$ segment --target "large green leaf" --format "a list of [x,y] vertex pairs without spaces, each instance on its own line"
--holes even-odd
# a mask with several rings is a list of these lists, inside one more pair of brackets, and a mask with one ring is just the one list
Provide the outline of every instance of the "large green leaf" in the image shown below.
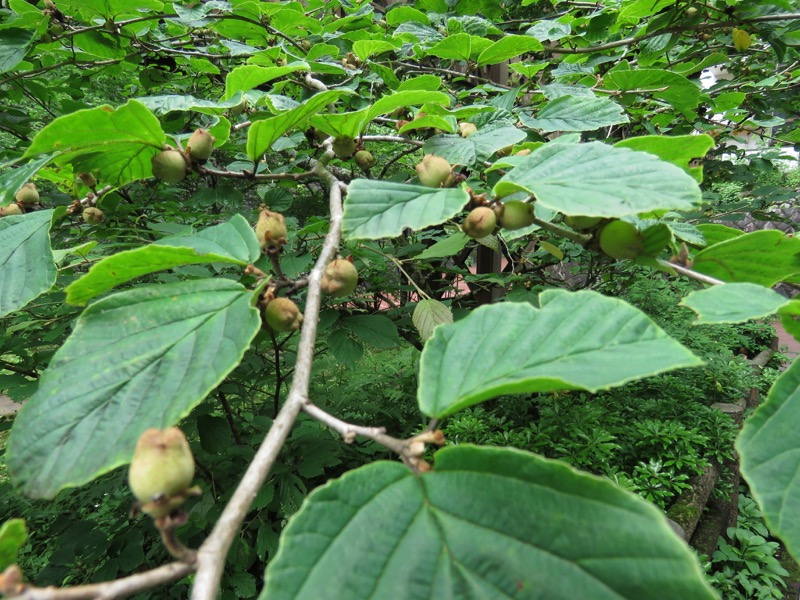
[[614,147],[598,142],[580,144],[548,143],[515,163],[516,167],[499,180],[494,189],[495,194],[502,197],[518,191],[533,193],[541,205],[568,215],[579,215],[605,217],[620,217],[659,209],[689,210],[701,203],[701,193],[696,181],[681,169],[650,154]]
[[219,262],[246,265],[256,261],[261,254],[257,238],[251,226],[241,215],[236,215],[228,222],[207,228],[195,234],[162,239],[150,245],[118,253],[105,258],[93,266],[88,273],[67,287],[67,302],[82,307],[91,299],[112,289],[118,285],[143,275],[183,265]]
[[608,88],[626,92],[634,92],[640,94],[648,94],[656,98],[667,102],[677,109],[682,111],[691,109],[699,105],[700,95],[700,88],[690,80],[683,76],[670,71],[655,69],[636,69],[634,70],[615,70],[605,75],[603,82]]
[[36,32],[18,28],[11,28],[0,31],[0,74],[8,72],[12,70],[24,59],[28,49],[34,38]]
[[460,212],[469,200],[469,194],[462,188],[434,188],[388,181],[356,179],[348,187],[348,193],[344,204],[343,233],[348,239],[376,239],[400,235],[404,228],[420,229],[445,222]]
[[369,108],[368,115],[368,121],[381,115],[390,113],[397,108],[411,106],[417,106],[430,103],[446,106],[450,105],[450,98],[446,93],[430,90],[406,90],[382,97],[378,100]]
[[51,247],[49,234],[54,214],[54,210],[45,210],[21,215],[6,216],[0,219],[0,317],[25,306],[29,302],[52,287],[56,278],[56,268]]
[[800,360],[796,360],[773,385],[766,400],[746,422],[736,444],[741,463],[741,471],[764,514],[771,531],[780,536],[795,559],[800,559],[800,521],[797,517],[800,512],[800,478],[796,477],[800,469],[800,441],[797,434],[797,425],[800,421]]
[[775,314],[780,308],[789,302],[787,298],[768,288],[750,283],[730,283],[692,292],[682,299],[680,304],[689,307],[699,315],[695,323],[738,323]]
[[262,84],[290,73],[300,71],[309,71],[309,65],[304,62],[293,62],[287,65],[268,67],[253,65],[245,65],[237,67],[230,71],[226,77],[225,84],[225,93],[223,97],[226,100],[230,99],[238,92],[246,92]]
[[196,405],[237,365],[261,325],[258,312],[252,305],[253,294],[235,282],[223,278],[146,286],[109,296],[89,306],[77,321],[73,333],[55,355],[42,377],[36,394],[22,406],[9,439],[7,465],[14,481],[30,497],[51,498],[62,488],[80,485],[129,461],[140,433],[150,427],[164,428],[175,424]]
[[671,338],[639,310],[622,301],[588,291],[573,293],[562,290],[547,290],[540,295],[540,309],[525,303],[505,303],[483,306],[455,324],[438,327],[421,354],[418,393],[418,402],[423,413],[436,418],[442,418],[466,407],[502,394],[542,392],[570,389],[582,389],[595,392],[669,370],[703,364],[690,351]]
[[715,144],[714,140],[710,135],[702,134],[700,135],[668,136],[645,136],[630,138],[617,142],[614,146],[616,147],[651,153],[666,161],[670,162],[683,169],[695,178],[698,182],[702,182],[703,176],[702,166],[689,167],[690,161],[703,158]]
[[478,65],[482,66],[500,63],[525,53],[539,51],[543,48],[542,44],[534,37],[523,35],[507,35],[494,43],[481,52],[478,58]]
[[426,52],[428,55],[446,59],[450,59],[460,61],[468,61],[472,52],[472,42],[475,36],[472,36],[466,33],[457,33],[442,40],[430,48]]
[[151,158],[160,151],[166,138],[158,120],[143,104],[134,99],[115,110],[109,106],[77,111],[56,119],[37,134],[24,156],[29,157],[44,153],[60,152],[56,160],[57,164],[73,163],[75,171],[94,172],[100,184],[122,185],[138,179],[152,176]]
[[662,514],[651,505],[605,480],[577,471],[563,463],[513,449],[460,445],[437,452],[434,470],[417,477],[400,463],[378,462],[360,468],[315,490],[284,531],[277,556],[269,564],[261,600],[303,600],[395,598],[499,599],[598,600],[711,600],[715,598],[690,550],[671,531]]
[[30,161],[21,167],[13,169],[9,169],[0,176],[0,206],[5,206],[13,201],[16,193],[41,167],[51,160],[52,156],[45,156],[36,160]]
[[525,126],[541,130],[545,132],[564,131],[590,131],[629,121],[621,106],[610,99],[581,96],[565,95],[554,99],[537,112],[534,118],[528,117],[523,114],[521,120]]
[[771,287],[777,283],[800,273],[800,238],[788,237],[778,230],[762,230],[738,236],[705,248],[694,257],[693,269],[699,272],[724,281],[733,282],[748,282]]
[[279,115],[253,123],[249,128],[246,147],[248,156],[253,160],[257,160],[264,153],[268,151],[274,142],[286,132],[304,123],[312,116],[343,95],[353,93],[348,90],[329,90],[316,94],[298,106]]

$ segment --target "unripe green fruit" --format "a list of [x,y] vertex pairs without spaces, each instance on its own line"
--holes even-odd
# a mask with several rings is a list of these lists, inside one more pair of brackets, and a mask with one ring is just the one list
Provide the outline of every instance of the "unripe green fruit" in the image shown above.
[[[183,501],[182,493],[188,489],[194,476],[195,464],[189,445],[183,432],[175,426],[164,430],[151,428],[144,431],[138,440],[129,469],[128,478],[130,488],[139,502],[143,504],[142,510],[155,518],[168,514]],[[181,498],[177,504],[168,500],[177,496]],[[164,502],[152,502],[162,498]]]
[[365,150],[361,150],[356,153],[354,159],[357,165],[365,172],[370,170],[374,166],[376,162],[374,156],[369,151]]
[[696,16],[698,12],[698,8],[693,6],[691,6],[686,9],[686,14],[688,17],[692,17]]
[[15,203],[12,203],[4,207],[0,207],[0,217],[7,216],[16,215],[20,215],[24,213],[20,205]]
[[499,217],[499,222],[502,227],[509,230],[514,230],[523,228],[533,224],[534,220],[533,209],[532,205],[521,201],[508,201],[503,204],[501,213]]
[[192,160],[204,162],[210,157],[214,146],[215,138],[206,130],[199,128],[193,132],[188,141],[187,146],[187,153]]
[[95,225],[103,222],[104,218],[104,213],[99,209],[95,207],[89,207],[83,210],[82,215],[83,220],[88,224]]
[[474,209],[468,214],[461,228],[465,234],[475,239],[479,239],[488,236],[495,230],[497,223],[497,219],[494,211],[490,208],[483,206]]
[[265,319],[268,325],[274,330],[278,332],[288,332],[296,330],[301,326],[303,320],[303,316],[294,302],[286,297],[279,297],[271,300],[267,305],[264,312]]
[[305,39],[301,41],[301,46],[303,50],[307,52],[311,50],[312,46],[312,44],[309,39]]
[[586,230],[590,229],[599,223],[603,219],[600,217],[574,216],[565,216],[564,219],[565,224],[574,229],[579,230]]
[[287,230],[284,217],[281,213],[271,211],[267,209],[263,209],[259,214],[259,218],[255,228],[257,238],[262,248],[273,249],[278,249],[287,242]]
[[35,184],[29,182],[24,184],[16,193],[15,198],[16,203],[23,205],[31,205],[39,203],[40,197]]
[[85,186],[93,189],[97,186],[97,181],[94,175],[90,173],[78,173],[78,177]]
[[633,224],[619,220],[615,220],[604,226],[600,231],[598,240],[601,250],[610,257],[618,259],[633,259],[640,255],[643,251],[642,236]]
[[466,138],[473,134],[477,132],[477,126],[472,123],[466,122],[460,122],[458,125],[458,129],[459,133],[462,137]]
[[346,296],[352,293],[356,288],[358,281],[358,273],[356,268],[353,263],[346,259],[336,259],[329,263],[323,272],[321,284],[321,288],[323,292],[336,297]]
[[183,180],[186,175],[186,162],[184,156],[181,152],[174,150],[165,150],[156,155],[151,159],[153,176],[167,183],[177,183]]
[[437,188],[449,182],[452,175],[452,167],[446,159],[432,154],[428,154],[423,157],[422,162],[416,166],[416,172],[420,181],[424,186]]
[[335,138],[332,145],[332,148],[336,157],[343,160],[349,158],[353,155],[356,146],[355,141],[351,138]]

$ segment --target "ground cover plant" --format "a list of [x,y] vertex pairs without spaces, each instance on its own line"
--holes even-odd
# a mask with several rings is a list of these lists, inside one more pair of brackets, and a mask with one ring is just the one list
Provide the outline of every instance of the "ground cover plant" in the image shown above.
[[[797,338],[800,304],[769,288],[800,285],[800,241],[775,229],[747,233],[718,223],[720,184],[741,159],[777,174],[774,149],[748,155],[726,143],[746,133],[788,148],[796,141],[797,12],[792,2],[620,0],[597,4],[465,0],[164,3],[159,0],[9,0],[0,5],[0,388],[23,408],[3,421],[0,493],[9,512],[0,532],[0,591],[11,597],[367,598],[378,597],[714,598],[697,559],[671,531],[659,509],[683,481],[664,471],[726,456],[729,436],[707,437],[698,428],[710,413],[696,410],[697,422],[660,422],[671,386],[725,399],[749,381],[729,354],[708,355],[707,325],[777,318]],[[795,362],[778,378],[736,441],[744,475],[772,531],[796,557],[800,539],[795,519],[800,366]],[[536,393],[540,419],[585,442],[589,457],[562,440],[500,426],[508,438],[446,443],[492,422],[491,400],[520,409]],[[613,431],[581,428],[578,419],[625,409],[641,413],[638,436],[622,444]],[[636,307],[644,269],[668,289],[690,280],[696,289]],[[633,469],[619,485],[584,471],[619,449]],[[788,202],[785,187],[760,191],[759,211]],[[699,75],[714,65],[732,76],[704,90]],[[679,296],[694,320],[656,319],[676,309]],[[740,331],[726,348],[751,343]],[[667,442],[686,452],[658,453]]]

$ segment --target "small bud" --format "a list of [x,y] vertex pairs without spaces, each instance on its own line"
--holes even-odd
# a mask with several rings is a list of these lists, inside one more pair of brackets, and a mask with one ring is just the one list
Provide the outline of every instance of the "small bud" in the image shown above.
[[287,230],[284,217],[280,213],[271,211],[265,208],[259,214],[259,218],[255,228],[255,232],[258,240],[262,248],[273,249],[280,249],[287,241]]
[[187,167],[184,156],[181,152],[174,150],[165,150],[156,155],[151,159],[153,176],[167,183],[177,183],[181,181],[186,177]]
[[324,293],[337,297],[346,296],[352,293],[356,288],[358,281],[358,271],[351,261],[344,259],[337,259],[329,263],[323,272],[321,284],[321,288]]
[[94,175],[90,173],[78,173],[78,177],[85,186],[91,188],[89,189],[93,189],[96,187],[97,183],[96,179]]
[[210,156],[213,150],[215,139],[206,129],[197,128],[190,137],[187,144],[187,153],[191,159],[200,162],[205,162]]
[[104,222],[104,213],[99,208],[93,207],[88,207],[82,211],[82,218],[87,224],[94,225]]
[[142,510],[154,518],[162,517],[176,508],[183,501],[194,476],[195,464],[188,442],[182,431],[175,426],[164,430],[151,428],[144,431],[138,440],[130,466],[128,478],[130,487],[138,501],[143,505]]
[[17,192],[15,196],[15,201],[21,205],[31,205],[39,203],[40,197],[38,191],[34,183],[28,182],[23,185]]
[[417,175],[421,183],[426,186],[437,188],[447,183],[451,179],[452,173],[452,168],[448,161],[441,157],[429,154],[423,157],[422,162],[416,166]]
[[497,222],[495,212],[490,208],[483,206],[474,209],[468,214],[461,228],[465,234],[475,239],[479,239],[488,236],[495,230]]
[[303,321],[303,316],[296,304],[290,299],[283,297],[279,297],[271,300],[265,308],[264,313],[265,319],[268,325],[274,330],[278,332],[289,332],[299,329]]
[[356,153],[354,159],[356,163],[363,171],[367,172],[374,166],[376,162],[374,157],[371,152],[365,150],[361,150]]

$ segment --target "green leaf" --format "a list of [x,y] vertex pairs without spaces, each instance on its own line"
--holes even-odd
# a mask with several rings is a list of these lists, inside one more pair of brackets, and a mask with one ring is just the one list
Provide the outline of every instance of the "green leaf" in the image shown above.
[[6,216],[0,219],[0,318],[24,306],[29,302],[52,287],[56,279],[56,268],[50,243],[49,233],[54,215],[54,210],[43,210],[21,215]]
[[359,40],[353,43],[353,51],[358,58],[363,61],[366,60],[372,56],[396,50],[399,45],[385,40]]
[[[636,69],[634,70],[615,70],[606,74],[603,81],[607,88],[627,92],[634,92],[640,95],[649,94],[654,98],[662,100],[670,104],[677,109],[683,111],[693,109],[700,103],[700,88],[687,78],[674,72],[656,69]],[[652,4],[651,0],[644,1]]]
[[704,245],[711,246],[744,235],[743,231],[720,224],[708,223],[706,224],[700,224],[696,227],[706,241]]
[[51,160],[52,156],[46,156],[29,162],[19,168],[9,169],[0,176],[0,206],[4,206],[14,201],[16,192],[43,166]]
[[688,307],[700,316],[694,323],[738,323],[769,316],[775,313],[783,306],[789,302],[787,298],[768,288],[758,285],[747,283],[730,283],[692,292],[681,300],[680,304]]
[[541,42],[531,36],[521,35],[507,35],[494,43],[480,53],[477,61],[479,66],[497,64],[525,53],[540,51],[543,49]]
[[389,598],[447,598],[455,600],[509,598],[530,598],[611,600],[655,598],[662,600],[711,600],[715,598],[689,548],[673,534],[659,510],[606,480],[576,471],[565,464],[513,449],[461,445],[437,451],[434,470],[417,477],[400,463],[377,462],[355,470],[313,491],[283,532],[277,556],[270,562],[260,600],[305,600]]
[[395,325],[388,317],[380,315],[357,315],[343,319],[342,324],[364,342],[376,348],[382,349],[395,347],[402,342]]
[[471,56],[472,48],[472,42],[473,36],[466,33],[457,33],[457,34],[449,36],[439,42],[427,50],[426,53],[431,56],[436,56],[441,58],[467,62]]
[[800,506],[800,480],[796,477],[800,469],[800,442],[797,435],[797,424],[800,420],[800,360],[795,360],[773,385],[766,400],[746,421],[736,443],[736,448],[740,457],[742,475],[748,482],[751,492],[761,508],[770,530],[781,538],[792,555],[796,559],[800,558],[800,521],[797,517]]
[[165,428],[176,424],[236,367],[262,323],[253,303],[253,293],[225,278],[145,286],[112,295],[89,306],[77,320],[72,334],[56,353],[40,381],[38,391],[19,411],[8,442],[7,465],[13,479],[29,497],[51,498],[62,488],[77,486],[130,461],[138,436],[149,427]]
[[27,529],[24,519],[15,518],[5,521],[0,528],[0,572],[4,571],[7,567],[15,563],[17,559],[17,555],[20,549],[25,543],[27,539]]
[[508,147],[522,141],[526,138],[525,132],[518,128],[511,125],[499,125],[482,128],[465,140],[475,146],[475,153],[478,161],[485,160],[500,149]]
[[66,288],[68,304],[83,306],[91,299],[106,292],[123,283],[147,274],[184,265],[220,262],[235,264],[244,266],[257,260],[261,254],[259,245],[253,229],[242,215],[235,215],[230,221],[207,228],[195,234],[166,238],[149,245],[118,253],[105,258],[93,265],[89,272]]
[[357,179],[350,183],[344,205],[343,232],[347,239],[377,239],[400,235],[405,227],[417,230],[442,223],[459,213],[469,200],[469,194],[462,188],[436,188],[386,181]]
[[315,115],[309,119],[309,124],[330,136],[355,138],[359,136],[369,119],[369,108],[354,112],[336,113],[320,115]]
[[380,115],[387,114],[400,107],[417,106],[428,103],[437,104],[444,106],[450,106],[450,97],[446,94],[442,92],[421,90],[416,89],[397,92],[391,95],[384,96],[375,102],[368,111],[368,120],[371,120]]
[[409,22],[417,22],[425,25],[429,25],[430,21],[426,15],[421,11],[409,6],[402,6],[394,5],[386,14],[386,20],[389,25],[394,26]]
[[269,150],[273,143],[286,132],[306,122],[308,118],[321,110],[328,104],[333,102],[343,95],[352,94],[349,90],[328,90],[316,94],[297,107],[276,116],[253,123],[249,128],[246,147],[247,153],[251,160],[258,160],[261,155]]
[[337,329],[328,336],[327,340],[330,350],[337,361],[348,367],[354,367],[362,357],[364,352],[364,348],[362,344],[352,339],[348,333],[342,329]]
[[232,98],[228,100],[218,101],[211,101],[197,98],[190,95],[173,95],[159,95],[143,97],[136,99],[143,104],[154,113],[164,115],[172,111],[183,112],[193,111],[206,114],[217,115],[228,109],[238,106],[242,101],[242,96],[237,94]]
[[34,31],[17,28],[8,28],[10,29],[0,30],[0,74],[6,73],[14,69],[17,65],[23,61],[29,47],[32,43],[35,35]]
[[523,114],[521,118],[522,123],[527,127],[541,130],[545,132],[564,131],[590,131],[616,124],[629,122],[628,117],[624,114],[621,106],[609,99],[581,96],[564,95],[553,100],[538,111],[535,118],[530,118]]
[[567,215],[609,217],[621,217],[660,209],[691,210],[701,203],[701,193],[696,181],[682,170],[647,153],[612,147],[597,141],[579,144],[548,143],[517,162],[517,166],[498,181],[493,192],[502,197],[518,191],[525,191],[535,195],[540,204]]
[[748,282],[770,287],[777,283],[800,273],[800,238],[788,237],[778,230],[762,230],[742,235],[710,246],[700,251],[694,258],[693,269],[706,275],[728,282]]
[[588,291],[572,293],[561,290],[547,290],[540,295],[541,308],[537,309],[527,303],[507,303],[483,306],[456,323],[438,328],[423,350],[420,363],[418,398],[421,411],[431,417],[442,418],[481,401],[503,394],[542,392],[571,389],[582,389],[594,392],[670,370],[703,364],[701,360],[669,336],[640,311],[622,301]]
[[781,323],[788,334],[793,336],[796,340],[800,341],[800,300],[795,299],[790,301],[779,310],[779,314],[781,318]]
[[403,134],[409,131],[428,128],[438,128],[449,133],[455,133],[457,126],[456,118],[447,116],[443,117],[436,115],[427,115],[423,117],[416,118],[402,127],[397,133]]
[[160,151],[166,138],[158,120],[143,104],[135,100],[130,101],[116,110],[107,105],[92,109],[80,110],[56,119],[37,134],[24,156],[28,157],[40,154],[60,152],[55,162],[60,165],[71,163],[76,171],[95,173],[100,184],[120,185],[152,176],[151,158]]
[[689,167],[691,161],[705,157],[707,153],[715,144],[714,140],[710,135],[702,134],[700,135],[668,136],[644,136],[627,139],[616,143],[614,147],[650,153],[681,168],[701,183],[703,178],[703,171],[701,166]]
[[422,260],[447,257],[455,255],[459,252],[473,239],[461,232],[458,232],[445,239],[440,240],[422,252],[413,258],[416,260]]
[[450,308],[437,300],[429,299],[422,299],[416,306],[412,316],[412,322],[417,329],[423,341],[428,341],[437,325],[444,324],[453,323],[453,315]]
[[246,92],[262,84],[293,72],[309,70],[309,65],[304,62],[293,62],[284,66],[267,67],[254,65],[248,65],[238,66],[228,73],[225,80],[225,93],[223,98],[227,100],[231,98],[238,92]]

